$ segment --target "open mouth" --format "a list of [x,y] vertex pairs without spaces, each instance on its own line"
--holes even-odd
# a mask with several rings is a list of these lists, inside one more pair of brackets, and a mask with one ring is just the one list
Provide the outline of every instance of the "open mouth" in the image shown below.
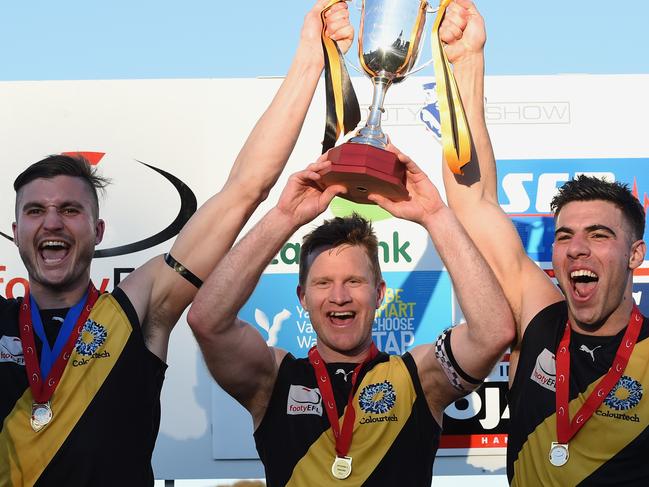
[[331,322],[336,325],[345,325],[353,321],[357,313],[350,311],[339,311],[337,312],[329,312],[327,315]]
[[70,246],[67,242],[60,240],[44,240],[39,246],[39,250],[41,257],[46,264],[55,264],[63,260],[69,253]]
[[580,298],[588,298],[594,291],[597,285],[599,278],[595,273],[589,270],[581,269],[570,273],[570,278],[575,295]]

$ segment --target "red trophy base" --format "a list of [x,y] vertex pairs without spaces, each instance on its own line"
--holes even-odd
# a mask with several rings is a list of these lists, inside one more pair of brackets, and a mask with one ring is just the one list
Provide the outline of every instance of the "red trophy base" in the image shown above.
[[347,188],[347,193],[339,196],[356,203],[367,204],[376,204],[366,198],[370,193],[378,193],[393,201],[400,201],[408,198],[408,193],[405,186],[406,181],[405,168],[394,153],[368,145],[349,142],[329,150],[329,159],[332,163],[329,169],[321,173],[321,184],[325,186],[340,184]]

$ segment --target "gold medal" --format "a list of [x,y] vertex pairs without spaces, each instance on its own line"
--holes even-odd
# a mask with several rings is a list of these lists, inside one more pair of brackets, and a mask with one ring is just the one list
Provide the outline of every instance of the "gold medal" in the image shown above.
[[332,465],[332,473],[335,478],[342,480],[347,478],[351,474],[352,468],[352,458],[348,456],[336,456]]
[[40,431],[42,429],[49,424],[53,417],[53,413],[51,408],[50,401],[44,403],[32,403],[32,412],[30,421],[32,429],[36,432]]
[[553,466],[560,467],[566,464],[569,458],[568,444],[564,444],[556,442],[551,442],[551,448],[549,454],[549,461]]

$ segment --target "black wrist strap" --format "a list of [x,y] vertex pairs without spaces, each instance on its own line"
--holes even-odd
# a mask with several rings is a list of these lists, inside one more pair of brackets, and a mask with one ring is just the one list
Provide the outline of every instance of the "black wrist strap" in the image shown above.
[[176,272],[193,285],[197,288],[201,288],[203,281],[190,271],[186,267],[180,263],[168,252],[164,257],[165,262]]

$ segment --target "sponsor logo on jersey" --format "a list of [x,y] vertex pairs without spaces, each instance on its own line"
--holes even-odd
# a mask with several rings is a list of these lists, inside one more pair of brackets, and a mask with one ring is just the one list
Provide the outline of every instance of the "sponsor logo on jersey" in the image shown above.
[[103,326],[88,318],[77,340],[76,347],[77,354],[78,353],[85,356],[92,356],[105,341],[107,337],[107,331]]
[[287,415],[301,415],[308,414],[322,416],[323,411],[321,394],[318,388],[310,388],[300,385],[290,385],[287,403]]
[[90,363],[90,359],[110,358],[110,353],[106,350],[98,352],[99,348],[103,345],[107,338],[107,332],[104,326],[88,318],[76,342],[75,349],[78,354],[87,357],[80,360],[73,359],[72,364],[74,367],[86,365]]
[[555,392],[556,382],[556,370],[555,355],[547,349],[544,349],[539,355],[536,360],[535,366],[530,377],[532,380],[550,391]]
[[595,346],[593,349],[589,349],[586,345],[582,344],[579,349],[579,351],[581,351],[590,355],[592,359],[593,362],[595,362],[595,357],[594,353],[597,349],[602,347],[602,345]]
[[386,380],[380,383],[371,384],[364,387],[359,396],[359,406],[363,412],[373,415],[382,415],[380,416],[367,416],[360,419],[359,424],[365,424],[398,421],[398,417],[394,414],[390,415],[386,414],[395,406],[397,397],[394,388],[390,382]]
[[342,375],[344,379],[345,382],[347,382],[348,378],[349,377],[353,374],[353,370],[347,371],[341,368],[340,368],[335,371],[335,375]]
[[643,396],[643,389],[641,384],[636,380],[628,376],[622,376],[604,400],[604,405],[613,411],[599,410],[595,411],[598,416],[608,417],[621,420],[635,422],[640,422],[640,418],[637,413],[629,414],[620,411],[628,411],[638,406]]
[[12,362],[24,366],[24,360],[22,344],[19,337],[5,336],[0,337],[0,362]]
[[[641,383],[627,375],[623,375],[604,400],[604,404],[615,411],[627,411],[636,407],[642,399],[643,392]],[[635,415],[635,419],[627,419],[632,418],[625,414],[621,415],[626,417],[618,419],[624,419],[628,421],[639,421],[637,414]],[[618,417],[620,414],[600,414],[600,416],[609,416]],[[597,411],[598,415],[601,412]]]

